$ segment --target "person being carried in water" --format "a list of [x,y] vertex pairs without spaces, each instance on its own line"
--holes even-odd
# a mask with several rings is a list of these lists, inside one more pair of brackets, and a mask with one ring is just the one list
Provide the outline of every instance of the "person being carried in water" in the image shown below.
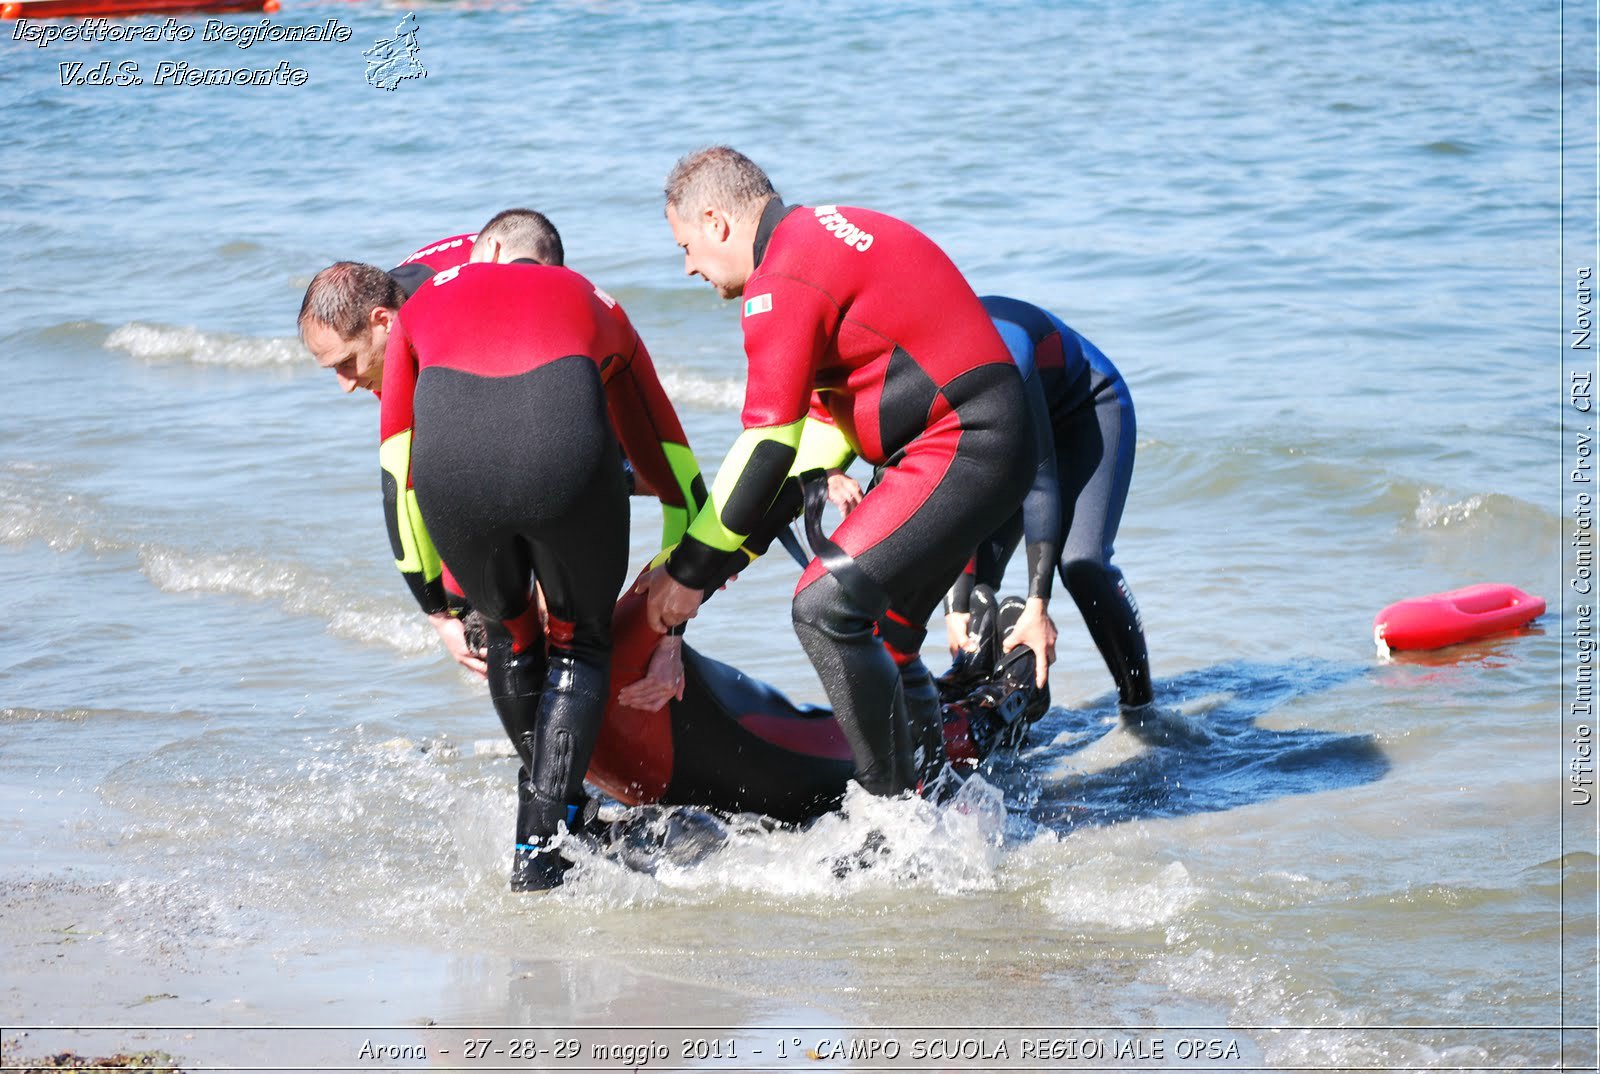
[[873,794],[892,795],[925,785],[942,770],[944,756],[937,692],[918,654],[929,615],[995,517],[1007,517],[1023,499],[1032,465],[1020,376],[976,296],[948,257],[925,236],[900,220],[867,210],[841,206],[787,207],[759,166],[729,147],[713,147],[682,158],[666,180],[666,216],[688,274],[702,276],[726,298],[744,297],[742,321],[749,367],[742,433],[723,464],[711,498],[671,556],[644,579],[650,625],[662,631],[695,616],[705,589],[769,505],[791,467],[812,394],[816,390],[855,453],[881,468],[882,477],[809,564],[797,587],[793,611],[797,634],[816,669],[851,748],[858,781]]
[[[777,689],[686,644],[682,647],[686,684],[681,697],[672,697],[651,711],[614,702],[607,710],[589,767],[588,780],[624,805],[690,805],[726,813],[757,812],[784,822],[803,822],[838,808],[856,768],[843,731],[827,709],[793,703]],[[1018,744],[1049,705],[1048,689],[1036,686],[1032,650],[1024,647],[999,660],[999,635],[1010,626],[1007,616],[1020,611],[1021,602],[1011,597],[1002,606],[984,586],[977,587],[971,628],[977,646],[968,656],[961,685],[941,708],[942,736],[952,763],[973,768],[1004,746]],[[613,622],[612,676],[639,676],[657,636],[648,626],[643,596],[632,592],[618,603]]]

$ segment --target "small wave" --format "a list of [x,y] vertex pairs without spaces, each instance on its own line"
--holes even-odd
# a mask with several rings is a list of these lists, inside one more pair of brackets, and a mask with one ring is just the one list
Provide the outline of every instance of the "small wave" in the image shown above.
[[1040,870],[1026,865],[1030,859],[1042,865],[1050,880],[1043,907],[1063,925],[1131,932],[1165,926],[1183,915],[1198,903],[1203,893],[1181,861],[1157,867],[1153,875],[1137,876],[1124,855],[1111,854],[1085,860],[1080,851],[1066,852],[1067,845],[1048,835],[1030,843],[1019,862],[1028,873],[1037,875]]
[[387,644],[408,655],[429,652],[435,643],[431,632],[420,617],[374,601],[343,599],[327,579],[312,576],[302,569],[238,555],[198,555],[169,549],[147,548],[140,551],[141,569],[157,588],[170,593],[196,592],[238,596],[271,601],[290,612],[326,619],[330,633],[357,641]]
[[93,344],[101,344],[110,330],[109,326],[96,321],[76,320],[56,324],[37,330],[36,339],[49,344],[68,344],[82,342]]
[[1425,529],[1461,526],[1482,512],[1492,496],[1474,495],[1458,500],[1437,489],[1423,489],[1412,518],[1415,525]]
[[58,491],[50,467],[15,463],[0,470],[0,544],[17,545],[38,541],[59,552],[85,549],[97,553],[137,553],[142,571],[158,589],[171,593],[213,593],[273,601],[287,611],[326,619],[330,633],[360,642],[386,644],[410,656],[432,651],[436,639],[420,617],[401,607],[368,598],[350,599],[331,580],[288,565],[266,562],[248,553],[200,554],[164,546],[143,544],[107,531],[97,504],[90,498]]
[[738,410],[744,405],[745,382],[738,378],[721,378],[674,370],[658,371],[663,387],[675,405],[711,410]]
[[0,723],[60,722],[79,723],[91,720],[113,721],[119,723],[142,719],[161,721],[188,718],[203,718],[203,714],[188,710],[159,711],[119,709],[74,708],[57,710],[20,707],[0,708]]
[[17,545],[39,540],[58,552],[85,547],[95,551],[111,551],[122,546],[103,534],[94,505],[82,496],[62,492],[53,486],[51,468],[14,463],[0,472],[0,543]]
[[0,723],[27,723],[41,721],[68,722],[82,722],[92,715],[91,710],[85,709],[59,710],[45,710],[29,708],[0,708]]
[[201,331],[194,328],[132,322],[113,330],[104,343],[105,349],[120,350],[142,360],[155,363],[175,362],[242,367],[265,367],[299,365],[309,361],[298,340],[287,338],[267,338]]

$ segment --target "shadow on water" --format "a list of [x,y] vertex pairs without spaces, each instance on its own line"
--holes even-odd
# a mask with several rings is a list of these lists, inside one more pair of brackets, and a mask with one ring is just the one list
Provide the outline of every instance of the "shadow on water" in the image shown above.
[[1280,664],[1234,663],[1196,670],[1159,684],[1156,699],[1138,718],[1119,715],[1114,694],[1082,710],[1051,709],[1033,729],[1022,751],[991,760],[983,769],[984,776],[1003,790],[1013,813],[1061,834],[1086,825],[1107,825],[1135,819],[1173,817],[1226,810],[1283,797],[1375,782],[1386,774],[1390,764],[1373,736],[1306,729],[1271,730],[1257,726],[1257,720],[1291,701],[1338,687],[1367,673],[1365,665],[1297,662]]
[[[1135,719],[1121,714],[1113,693],[1080,710],[1051,709],[1031,728],[1027,745],[993,755],[978,771],[1003,797],[1007,839],[1026,840],[1044,828],[1063,835],[1081,827],[1220,811],[1294,795],[1361,785],[1382,779],[1391,765],[1373,736],[1306,729],[1272,730],[1256,726],[1257,721],[1288,703],[1335,688],[1370,673],[1368,665],[1300,662],[1276,664],[1233,663],[1196,670],[1158,684],[1156,700]],[[693,805],[633,807],[600,837],[601,853],[634,871],[654,874],[662,864],[693,867],[733,842],[756,840],[782,826],[747,813],[731,818]],[[834,877],[843,879],[867,867],[915,869],[907,862],[894,863],[883,831],[869,820],[865,846],[834,858]],[[805,830],[838,833],[822,818]]]

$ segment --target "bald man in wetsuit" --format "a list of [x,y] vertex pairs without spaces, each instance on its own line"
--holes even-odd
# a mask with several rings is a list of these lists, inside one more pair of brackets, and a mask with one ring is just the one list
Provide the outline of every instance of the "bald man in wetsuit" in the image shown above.
[[859,784],[878,795],[930,788],[945,762],[937,694],[918,654],[929,616],[979,540],[1020,505],[1033,467],[1020,376],[977,297],[942,250],[911,226],[883,214],[842,206],[786,206],[758,165],[729,147],[714,147],[682,158],[667,179],[666,216],[690,275],[701,275],[726,298],[741,297],[748,376],[742,433],[720,469],[711,497],[669,559],[647,577],[650,623],[662,630],[696,615],[705,587],[769,505],[791,465],[814,390],[857,455],[879,467],[882,475],[803,573],[793,605],[796,630],[851,746]]

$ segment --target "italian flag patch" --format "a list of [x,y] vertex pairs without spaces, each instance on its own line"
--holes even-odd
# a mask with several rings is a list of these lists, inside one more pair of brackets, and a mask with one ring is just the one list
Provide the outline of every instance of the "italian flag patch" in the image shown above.
[[772,307],[772,294],[766,293],[749,299],[744,303],[743,315],[747,317],[770,311]]

